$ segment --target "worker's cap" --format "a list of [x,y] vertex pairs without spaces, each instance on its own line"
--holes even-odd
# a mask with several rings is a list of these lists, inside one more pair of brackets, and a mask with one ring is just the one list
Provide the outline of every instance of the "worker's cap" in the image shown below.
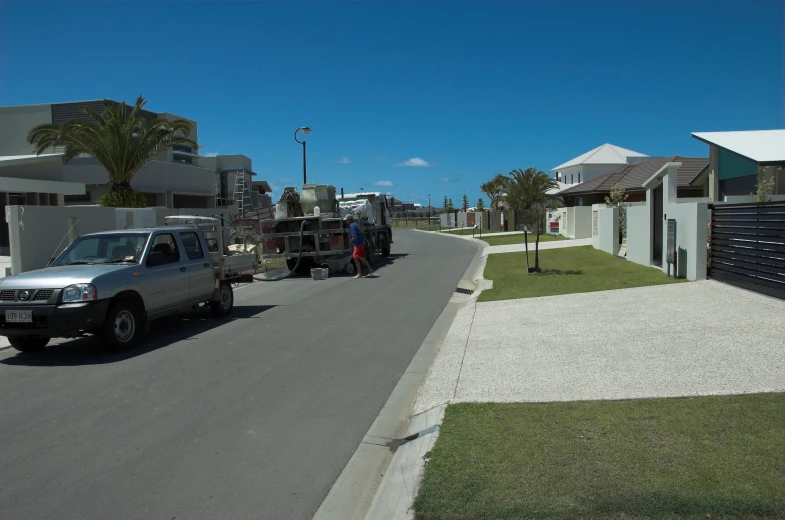
[[353,216],[351,214],[347,214],[344,218],[344,220],[353,220]]

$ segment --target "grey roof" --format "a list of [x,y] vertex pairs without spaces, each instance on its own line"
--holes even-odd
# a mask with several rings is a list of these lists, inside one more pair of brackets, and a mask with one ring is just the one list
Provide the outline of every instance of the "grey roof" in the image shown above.
[[664,165],[669,162],[681,162],[682,164],[677,173],[677,187],[690,187],[702,172],[708,168],[709,158],[689,158],[678,156],[664,158],[654,159],[633,165],[626,165],[610,172],[567,189],[560,192],[559,195],[568,195],[594,193],[605,193],[610,192],[613,186],[617,184],[628,191],[634,191],[643,190],[643,184]]

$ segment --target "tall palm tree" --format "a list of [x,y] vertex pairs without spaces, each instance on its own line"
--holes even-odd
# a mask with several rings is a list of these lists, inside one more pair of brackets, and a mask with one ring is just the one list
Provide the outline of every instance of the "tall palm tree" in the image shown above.
[[147,101],[140,95],[131,109],[123,102],[118,104],[108,100],[103,100],[103,115],[87,107],[81,110],[88,118],[67,120],[63,123],[42,124],[35,127],[28,133],[27,139],[39,156],[51,147],[61,147],[64,152],[63,161],[67,162],[79,156],[89,156],[94,158],[107,170],[112,187],[110,193],[99,200],[99,204],[108,206],[129,205],[144,207],[144,197],[132,190],[130,183],[135,173],[145,164],[162,151],[179,144],[196,147],[197,143],[188,137],[193,129],[192,123],[184,120],[156,119],[150,122],[141,117],[140,112]]
[[[540,272],[538,251],[539,245],[539,239],[544,223],[546,210],[557,207],[560,198],[548,192],[558,186],[555,180],[542,171],[535,168],[528,168],[525,170],[517,169],[510,172],[509,177],[507,195],[507,201],[524,211],[529,221],[536,223],[533,230],[536,234],[535,253],[535,265],[533,272]],[[528,249],[528,222],[524,227],[524,237],[526,254],[527,272],[532,272],[529,266]]]

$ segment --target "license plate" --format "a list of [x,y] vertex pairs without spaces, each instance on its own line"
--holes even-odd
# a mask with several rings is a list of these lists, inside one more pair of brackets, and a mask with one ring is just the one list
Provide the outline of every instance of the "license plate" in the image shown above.
[[32,323],[33,319],[32,311],[6,310],[5,317],[7,323]]

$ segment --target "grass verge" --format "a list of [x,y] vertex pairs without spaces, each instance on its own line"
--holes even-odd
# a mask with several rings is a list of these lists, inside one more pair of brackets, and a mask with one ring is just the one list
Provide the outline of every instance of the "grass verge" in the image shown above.
[[[489,236],[484,236],[480,239],[492,246],[517,244],[524,245],[524,238],[523,234],[515,235]],[[540,236],[540,243],[556,241],[567,240],[566,237],[559,235],[556,236],[544,234]],[[528,238],[529,242],[529,247],[533,252],[536,237],[532,234],[529,234]]]
[[[493,280],[493,289],[483,291],[479,297],[479,301],[492,301],[620,289],[682,282],[686,280],[669,277],[660,270],[640,265],[595,249],[591,245],[558,249],[544,250],[539,253],[542,272],[537,274],[527,274],[526,269],[525,253],[505,253],[488,255],[487,263],[484,271],[484,278]],[[534,267],[534,251],[529,251],[530,265]]]
[[404,220],[399,220],[395,219],[397,220],[392,220],[392,228],[413,228],[422,230],[427,231],[437,231],[441,228],[438,223],[430,223],[426,220],[420,220],[416,221],[412,220],[408,221]]
[[466,519],[652,519],[785,519],[785,393],[736,396],[620,401],[531,404],[461,404],[448,406],[435,448],[429,453],[422,485],[413,507],[417,520]]

